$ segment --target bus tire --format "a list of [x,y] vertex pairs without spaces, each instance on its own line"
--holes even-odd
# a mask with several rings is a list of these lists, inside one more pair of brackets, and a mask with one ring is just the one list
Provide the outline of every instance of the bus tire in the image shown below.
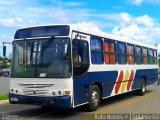
[[98,109],[98,108],[100,104],[100,102],[101,96],[100,98],[101,94],[100,96],[100,90],[98,86],[97,85],[93,85],[91,89],[90,88],[89,101],[89,111],[92,111],[90,112],[95,111]]
[[140,89],[138,91],[138,95],[143,96],[145,94],[146,90],[146,84],[145,79],[142,79],[142,81]]

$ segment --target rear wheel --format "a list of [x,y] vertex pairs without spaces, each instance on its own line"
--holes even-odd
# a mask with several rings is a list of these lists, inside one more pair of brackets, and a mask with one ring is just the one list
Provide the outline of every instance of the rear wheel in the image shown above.
[[92,111],[96,111],[98,108],[100,104],[100,97],[101,99],[100,95],[101,96],[99,87],[97,85],[93,85],[90,91],[89,100],[89,110]]
[[146,84],[145,79],[142,79],[141,87],[138,91],[138,93],[141,97],[142,96],[145,94],[146,90]]

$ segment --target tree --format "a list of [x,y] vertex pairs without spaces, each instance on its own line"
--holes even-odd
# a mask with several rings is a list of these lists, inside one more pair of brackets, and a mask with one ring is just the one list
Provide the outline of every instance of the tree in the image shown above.
[[0,60],[2,63],[0,67],[0,69],[4,69],[12,67],[11,66],[11,59],[9,59],[6,57],[4,57],[4,58],[0,56]]
[[0,60],[4,60],[3,59],[0,55]]

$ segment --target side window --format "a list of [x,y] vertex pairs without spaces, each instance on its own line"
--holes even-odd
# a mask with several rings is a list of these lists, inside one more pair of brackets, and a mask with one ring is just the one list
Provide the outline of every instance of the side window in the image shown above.
[[119,64],[126,64],[126,47],[125,43],[119,42],[117,42],[117,59]]
[[134,47],[130,45],[127,45],[127,60],[128,64],[134,64],[135,63],[134,52]]
[[91,60],[93,64],[103,64],[103,60],[104,62],[103,57],[103,43],[102,39],[98,38],[91,38]]
[[148,61],[147,50],[148,49],[144,48],[142,50],[143,63],[144,64],[148,64]]
[[74,76],[79,76],[83,74],[88,70],[89,64],[89,56],[88,43],[87,41],[79,40],[74,39],[72,42],[72,46],[73,58],[73,68]]
[[105,40],[104,43],[104,58],[105,64],[116,64],[116,59],[115,46],[115,42],[111,41],[109,41]]
[[154,50],[154,63],[157,64],[158,63],[157,60],[157,52],[158,51]]
[[136,64],[142,64],[142,49],[139,47],[135,47],[135,60]]
[[149,65],[150,64],[154,64],[154,59],[153,50],[149,49],[148,52],[149,57],[148,60]]

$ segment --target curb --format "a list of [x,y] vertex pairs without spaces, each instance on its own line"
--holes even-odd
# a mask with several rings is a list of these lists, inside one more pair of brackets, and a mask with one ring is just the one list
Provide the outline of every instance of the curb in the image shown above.
[[9,101],[8,99],[6,100],[0,100],[0,105],[6,104],[10,102]]

